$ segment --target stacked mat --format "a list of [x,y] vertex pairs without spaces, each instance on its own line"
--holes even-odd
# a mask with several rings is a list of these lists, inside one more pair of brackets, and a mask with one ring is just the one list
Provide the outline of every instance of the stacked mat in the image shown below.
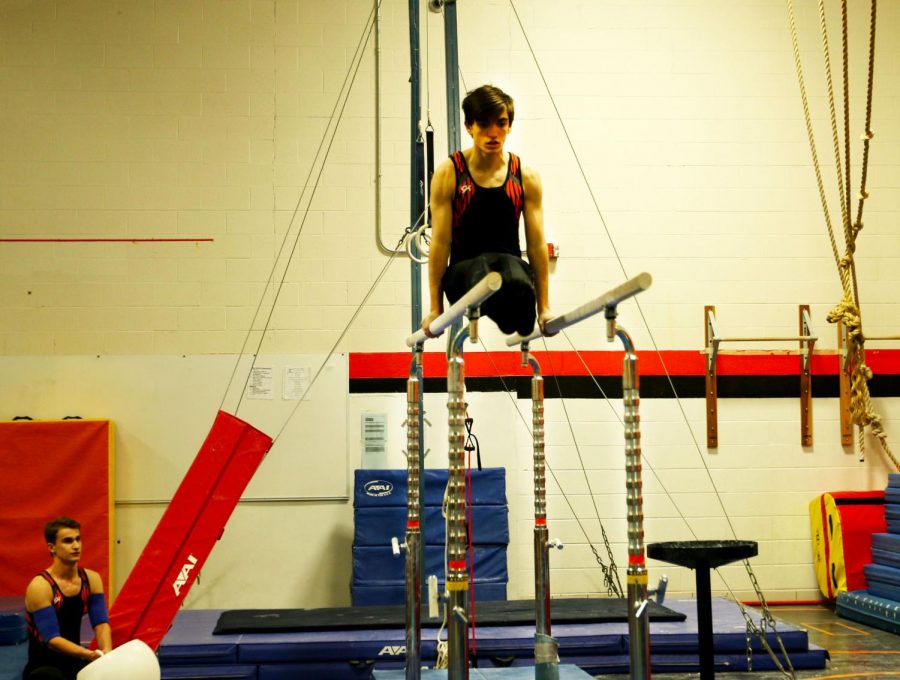
[[16,645],[27,639],[24,602],[24,597],[0,597],[0,645]]
[[[390,539],[395,538],[402,544],[405,536],[407,509],[407,471],[396,469],[355,470],[354,493],[354,539],[352,553],[351,601],[354,606],[403,604],[405,600],[405,552],[394,556]],[[469,495],[472,517],[469,529],[474,567],[474,593],[477,600],[505,600],[508,581],[507,548],[509,541],[508,509],[505,491],[505,470],[500,467],[472,471],[472,481]],[[445,520],[441,512],[448,475],[447,469],[429,469],[424,471],[421,515],[425,575],[437,575],[440,588],[444,588]]]
[[837,614],[843,617],[896,633],[900,633],[900,473],[889,474],[889,482],[885,492],[885,515],[888,533],[877,533],[872,536],[872,562],[864,567],[868,590],[839,593],[837,600]]
[[[373,671],[403,668],[405,660],[405,632],[401,624],[404,610],[401,605],[391,628],[379,627],[370,619],[369,609],[336,613],[351,621],[350,629],[327,628],[324,620],[313,630],[292,629],[296,619],[323,612],[292,610],[241,610],[234,612],[211,610],[181,610],[158,651],[163,680],[213,678],[259,680],[371,680]],[[629,640],[626,600],[585,600],[582,605],[590,620],[570,620],[561,600],[553,600],[556,614],[553,626],[554,637],[559,640],[561,663],[575,664],[591,675],[629,672]],[[667,600],[664,607],[650,603],[652,671],[692,673],[699,669],[696,602],[692,600]],[[472,660],[482,669],[512,666],[529,666],[533,678],[534,650],[533,602],[520,602],[527,623],[496,624],[489,619],[491,607],[503,613],[516,608],[507,603],[482,603],[477,630],[477,652],[472,651]],[[752,638],[751,660],[747,654],[746,622],[736,603],[716,598],[712,599],[716,666],[719,671],[773,670],[773,663],[756,638]],[[778,624],[782,642],[796,670],[825,668],[828,652],[809,643],[807,631],[785,624]],[[436,657],[437,621],[423,621],[422,664],[433,667]],[[769,633],[769,644],[781,651]]]

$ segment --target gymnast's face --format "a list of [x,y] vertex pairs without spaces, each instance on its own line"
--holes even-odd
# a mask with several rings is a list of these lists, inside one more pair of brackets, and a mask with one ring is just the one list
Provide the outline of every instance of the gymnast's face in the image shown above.
[[477,150],[486,155],[502,154],[505,142],[511,126],[505,105],[501,112],[495,117],[489,120],[475,121],[465,126],[473,139],[473,143]]
[[79,561],[81,556],[81,541],[80,530],[68,528],[60,528],[57,533],[56,540],[54,544],[48,544],[52,556],[65,563],[75,563]]

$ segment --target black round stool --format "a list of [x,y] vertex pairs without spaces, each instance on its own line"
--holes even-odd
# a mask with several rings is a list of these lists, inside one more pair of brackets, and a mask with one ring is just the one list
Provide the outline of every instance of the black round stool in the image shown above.
[[710,569],[758,555],[758,544],[754,541],[728,540],[712,540],[710,541],[683,541],[652,543],[647,545],[647,553],[648,557],[695,570],[698,623],[700,674],[701,680],[711,680],[715,677],[714,648],[711,596]]

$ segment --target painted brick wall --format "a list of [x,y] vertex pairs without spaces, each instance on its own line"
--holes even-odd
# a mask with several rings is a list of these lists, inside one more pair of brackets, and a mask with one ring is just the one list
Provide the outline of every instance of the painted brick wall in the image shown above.
[[[0,238],[32,241],[0,243],[0,352],[7,356],[126,355],[232,354],[239,351],[263,295],[263,319],[273,299],[270,272],[285,278],[261,351],[329,353],[366,295],[372,294],[336,349],[351,352],[400,351],[409,326],[409,266],[402,255],[390,261],[376,246],[374,46],[368,41],[334,138],[332,116],[373,4],[363,0],[79,0],[11,0],[0,3]],[[552,306],[562,312],[640,270],[654,274],[654,288],[620,310],[641,349],[701,349],[703,304],[715,304],[726,335],[794,335],[797,304],[810,304],[821,350],[835,349],[834,333],[823,317],[840,300],[840,287],[822,216],[806,141],[784,0],[564,0],[558,3],[487,1],[459,4],[460,64],[465,88],[492,81],[516,96],[518,116],[508,145],[542,173],[548,237],[562,249],[551,278]],[[805,503],[826,489],[879,488],[888,468],[874,452],[863,464],[837,443],[835,403],[816,403],[817,444],[809,451],[797,445],[797,404],[783,400],[730,400],[720,404],[721,449],[711,456],[703,445],[702,403],[664,400],[644,402],[644,451],[660,478],[646,474],[648,539],[728,536],[722,503],[736,533],[760,539],[759,582],[778,599],[814,596]],[[857,255],[863,314],[869,334],[898,333],[900,173],[900,5],[883,2],[879,16],[868,203]],[[382,240],[393,246],[409,222],[407,3],[383,0],[380,23]],[[593,493],[621,565],[624,539],[619,425],[602,399],[568,403]],[[526,425],[516,426],[515,446],[497,434],[495,463],[509,467],[512,505],[511,594],[527,597],[530,577],[529,440]],[[552,496],[552,528],[570,544],[553,561],[556,592],[596,593],[601,587],[582,533],[559,493]],[[804,7],[797,17],[819,151],[830,186],[834,175],[817,17]],[[555,403],[548,411],[549,456],[580,514],[594,514],[564,413]],[[441,17],[422,12],[427,103],[437,131],[438,158],[446,151]],[[208,565],[222,591],[201,590],[195,600],[205,606],[286,605],[270,585],[234,589],[235,557]],[[301,547],[289,559],[346,562],[349,511],[312,503],[293,508],[298,522],[333,524],[340,536],[309,558]],[[853,139],[863,130],[866,17],[855,6],[851,22]],[[391,413],[392,464],[400,466],[401,396],[354,396],[352,418],[372,409]],[[297,605],[344,604],[349,596],[342,583],[326,581],[292,594]],[[602,324],[597,320],[553,341],[555,349],[604,349]],[[516,417],[508,396],[479,395],[482,427]],[[154,509],[122,510],[136,544],[154,521]],[[236,545],[278,514],[253,507],[253,523]],[[497,331],[483,329],[486,349],[504,349]],[[741,572],[724,570],[733,590],[747,591]],[[673,575],[673,590],[690,592],[690,574]],[[124,575],[138,548],[129,543],[118,571]],[[898,400],[881,400],[876,404],[890,422]],[[437,432],[444,408],[438,399],[430,412]],[[837,46],[840,26],[832,20],[830,38]],[[852,150],[857,184],[860,146]]]

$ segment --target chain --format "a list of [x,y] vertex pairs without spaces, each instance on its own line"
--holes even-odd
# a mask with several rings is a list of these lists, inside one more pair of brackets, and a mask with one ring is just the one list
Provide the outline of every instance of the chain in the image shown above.
[[[737,604],[746,623],[748,664],[751,664],[750,633],[756,634],[763,648],[768,654],[778,670],[784,676],[790,678],[797,678],[796,673],[778,630],[776,621],[772,615],[749,561],[745,559],[743,562],[761,607],[763,615],[759,625],[755,623],[746,607],[735,598]],[[769,643],[766,630],[770,629],[776,640],[781,653],[787,665],[786,669]]]

